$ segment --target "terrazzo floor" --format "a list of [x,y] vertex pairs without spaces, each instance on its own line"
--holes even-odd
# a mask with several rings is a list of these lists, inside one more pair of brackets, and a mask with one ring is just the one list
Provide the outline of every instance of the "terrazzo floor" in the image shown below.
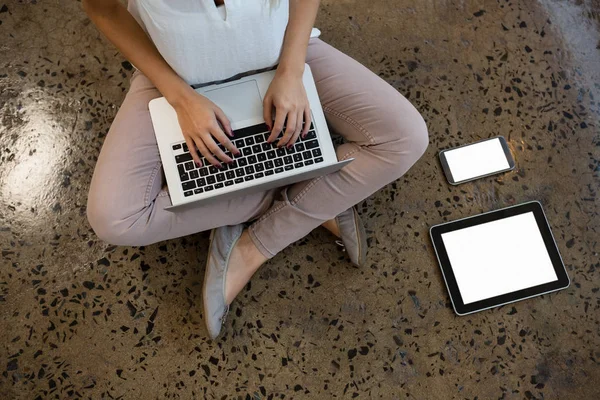
[[[222,340],[208,341],[202,315],[201,286],[208,243],[208,232],[142,247],[118,247],[99,241],[87,222],[85,205],[93,169],[105,136],[128,87],[132,69],[87,19],[78,1],[8,1],[0,7],[0,399],[92,398],[271,399],[589,399],[600,398],[599,200],[600,172],[600,3],[596,0],[399,0],[393,1],[323,0],[317,24],[323,39],[367,65],[409,98],[422,113],[430,130],[430,145],[425,155],[405,176],[358,205],[369,235],[368,267],[353,267],[326,231],[318,229],[265,264],[235,302]],[[541,200],[572,282],[567,290],[464,317],[454,315],[428,235],[430,225],[532,200]],[[454,187],[446,183],[436,156],[441,149],[501,134],[508,140],[517,164],[515,171]]]

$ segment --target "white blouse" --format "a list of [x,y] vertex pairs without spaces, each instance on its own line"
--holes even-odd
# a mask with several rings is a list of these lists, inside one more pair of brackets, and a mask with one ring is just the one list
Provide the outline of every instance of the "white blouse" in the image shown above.
[[[216,7],[214,0],[128,0],[128,10],[146,32],[168,64],[189,84],[199,84],[226,79],[241,73],[271,67],[278,64],[289,16],[289,0],[279,0],[272,3],[271,0],[225,0],[225,6]],[[311,37],[320,35],[314,28]]]

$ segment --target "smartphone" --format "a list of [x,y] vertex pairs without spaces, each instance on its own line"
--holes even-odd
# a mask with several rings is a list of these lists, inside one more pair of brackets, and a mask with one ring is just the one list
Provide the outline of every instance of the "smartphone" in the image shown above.
[[485,139],[477,142],[450,149],[443,150],[439,154],[441,164],[447,179],[450,184],[455,185],[514,169],[515,163],[505,138],[501,136],[497,136],[489,139]]

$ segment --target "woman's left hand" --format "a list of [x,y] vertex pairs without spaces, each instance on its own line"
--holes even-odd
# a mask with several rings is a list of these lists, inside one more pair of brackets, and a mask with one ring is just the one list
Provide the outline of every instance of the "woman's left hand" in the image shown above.
[[[271,130],[271,134],[268,139],[269,143],[273,142],[285,128],[284,136],[276,143],[279,147],[284,146],[291,147],[296,141],[300,134],[304,135],[308,132],[311,122],[310,108],[309,103],[302,79],[302,74],[295,74],[283,72],[278,70],[268,89],[263,102],[263,115],[267,125]],[[275,109],[275,118],[273,118],[273,106]]]

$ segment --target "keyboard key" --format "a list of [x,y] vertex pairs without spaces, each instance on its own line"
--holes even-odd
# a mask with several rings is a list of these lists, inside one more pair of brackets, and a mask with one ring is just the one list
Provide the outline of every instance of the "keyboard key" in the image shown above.
[[220,182],[222,183],[219,183],[215,184],[215,189],[219,189],[224,187],[224,183]]
[[264,136],[265,143],[267,141],[271,134],[271,132],[267,132],[266,133],[265,132],[263,136]]
[[264,171],[265,168],[264,167],[262,163],[259,163],[255,165],[255,168],[256,172],[260,172]]
[[318,147],[319,145],[317,140],[312,140],[305,143],[306,149],[312,149]]
[[186,171],[188,171],[194,169],[194,163],[191,161],[185,163],[185,167]]
[[230,168],[230,169],[234,169],[238,168],[238,164],[236,160],[233,161],[233,162],[229,164]]
[[256,154],[261,152],[262,150],[262,146],[258,144],[257,144],[253,146],[252,147],[252,152]]
[[172,146],[173,150],[177,150],[182,148],[181,144],[177,144]]
[[274,163],[276,167],[279,167],[283,166],[283,160],[279,158],[274,160]]
[[233,179],[235,178],[235,174],[233,170],[229,170],[231,171],[227,171],[226,174],[227,179]]
[[265,170],[265,175],[268,176],[273,175],[274,173],[274,171],[272,170],[267,170],[266,172]]
[[253,164],[257,163],[257,159],[255,155],[251,155],[253,156],[248,157],[248,162],[249,164]]
[[273,169],[274,167],[273,161],[268,161],[264,163],[266,169]]
[[236,178],[235,181],[236,185],[237,184],[244,182],[244,178],[240,177],[241,178]]
[[286,148],[286,151],[289,156],[289,154],[293,154],[295,153],[295,149],[292,145],[292,147]]
[[209,173],[209,171],[207,167],[204,167],[199,170],[200,174],[200,176],[204,177],[208,175]]
[[303,163],[301,162],[294,164],[294,168],[301,168],[303,165]]
[[225,182],[225,186],[229,186],[233,185],[234,181],[233,183],[233,180],[229,180]]
[[187,181],[190,179],[188,174],[186,173],[180,175],[180,179],[182,182]]
[[189,190],[196,188],[196,182],[192,180],[192,181],[183,182],[182,187],[184,191]]
[[189,190],[191,191],[188,191],[184,192],[184,196],[187,197],[192,195],[193,193],[193,191]]
[[304,144],[299,142],[295,144],[296,151],[300,152],[305,150],[305,148]]
[[254,179],[254,177],[250,175],[248,175],[243,179],[246,181],[250,181]]
[[210,174],[214,174],[218,173],[218,169],[214,166],[211,165],[209,168],[209,170]]
[[317,164],[318,163],[323,162],[325,160],[321,157],[317,158],[314,160]]
[[183,154],[175,156],[176,162],[177,164],[193,160],[192,155],[188,153],[184,153],[186,154]]
[[312,130],[308,132],[307,133],[305,140],[309,140],[316,139],[316,134],[314,130]]
[[216,175],[216,177],[218,182],[221,182],[225,181],[225,175],[224,173],[220,173]]
[[240,167],[244,167],[244,166],[248,165],[248,163],[247,159],[243,158],[238,160],[238,163]]
[[315,148],[317,149],[312,150],[312,153],[314,157],[318,157],[322,155],[321,150],[319,148]]
[[310,159],[308,160],[307,160],[303,163],[308,166],[309,165],[315,164],[314,163],[314,161]]
[[284,159],[284,163],[287,165],[293,163],[293,161],[292,156],[285,156]]
[[267,156],[270,160],[275,158],[276,156],[276,154],[274,150],[271,150],[267,152]]
[[265,139],[264,138],[263,134],[258,134],[260,135],[256,135],[255,134],[254,139],[256,143],[260,143],[264,142]]
[[275,173],[280,173],[284,171],[285,170],[281,167],[275,169]]
[[197,179],[199,176],[198,170],[191,170],[189,174],[191,179]]
[[206,186],[204,189],[206,192],[211,191],[215,188],[212,186]]
[[285,171],[288,171],[293,169],[294,168],[293,165],[286,165],[285,167]]
[[196,180],[196,183],[198,187],[205,186],[206,184],[206,179],[204,178],[200,178]]
[[183,145],[182,143],[183,149],[186,153],[189,152],[188,146],[187,143],[183,143]]
[[299,162],[303,160],[302,155],[299,153],[297,153],[293,155],[293,158],[295,162]]
[[242,151],[243,156],[248,156],[252,154],[252,151],[251,147],[245,147]]
[[179,174],[181,175],[186,173],[185,170],[184,164],[179,164],[177,165]]
[[214,175],[211,175],[206,178],[207,179],[207,183],[210,185],[214,184],[216,181],[216,179]]
[[256,179],[264,177],[264,175],[261,171],[260,173],[257,173],[254,175]]
[[257,157],[259,162],[267,161],[266,160],[267,158],[265,153],[259,153]]
[[262,147],[261,145],[263,151],[267,151],[271,149],[271,145],[267,143],[262,143]]
[[255,171],[253,166],[248,166],[244,168],[246,169],[245,170],[246,174],[253,174]]
[[245,147],[245,143],[243,139],[238,139],[237,141],[236,139],[234,143],[237,149],[240,150]]
[[283,148],[278,148],[276,151],[276,153],[278,157],[282,157],[286,155],[285,149]]
[[243,169],[244,168],[240,168],[235,171],[237,177],[241,177],[245,175],[245,173]]
[[306,160],[312,158],[312,155],[310,151],[306,151],[301,154],[303,154],[303,158]]
[[200,194],[204,192],[204,189],[202,188],[198,188],[194,190],[194,194]]
[[245,139],[245,142],[247,146],[255,145],[253,144],[255,143],[253,138],[251,137],[249,137]]

